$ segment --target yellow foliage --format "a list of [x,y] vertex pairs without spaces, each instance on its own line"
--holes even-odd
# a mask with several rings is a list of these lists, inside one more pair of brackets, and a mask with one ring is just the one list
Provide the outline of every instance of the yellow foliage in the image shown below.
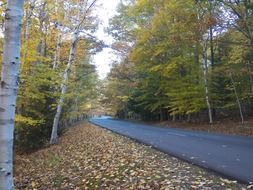
[[26,124],[27,125],[32,126],[36,126],[40,124],[43,124],[44,122],[44,120],[36,120],[30,117],[26,117],[19,114],[16,114],[15,118],[15,122],[18,123]]

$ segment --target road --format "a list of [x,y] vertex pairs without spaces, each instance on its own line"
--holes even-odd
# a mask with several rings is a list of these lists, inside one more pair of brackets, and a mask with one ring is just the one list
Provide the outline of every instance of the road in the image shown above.
[[95,118],[90,120],[90,122],[101,127],[106,128],[119,134],[129,137],[147,145],[149,145],[161,151],[195,164],[209,169],[225,176],[245,183],[249,183],[253,182],[253,138],[238,136],[233,136],[201,132],[190,131],[188,130],[159,127],[150,125],[142,124],[110,119],[110,118]]

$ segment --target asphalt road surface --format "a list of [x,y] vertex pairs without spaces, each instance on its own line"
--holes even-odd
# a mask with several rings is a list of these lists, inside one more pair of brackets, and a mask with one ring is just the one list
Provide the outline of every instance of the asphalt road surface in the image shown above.
[[241,182],[248,183],[253,183],[253,138],[238,136],[233,136],[210,133],[202,132],[198,132],[180,129],[166,128],[149,125],[116,120],[108,118],[95,118],[90,120],[91,123],[131,138],[147,145],[149,145],[161,151],[195,164],[209,169]]

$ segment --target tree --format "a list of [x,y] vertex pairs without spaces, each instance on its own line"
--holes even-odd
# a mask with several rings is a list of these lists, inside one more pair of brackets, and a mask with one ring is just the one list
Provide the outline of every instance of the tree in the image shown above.
[[[54,23],[56,23],[54,13],[52,9],[57,1],[46,1],[35,1],[33,0],[25,2],[25,7],[30,5],[33,1],[34,3],[33,11],[29,18],[30,20],[29,35],[27,40],[26,36],[26,25],[22,29],[22,38],[21,61],[20,88],[17,99],[17,107],[15,123],[15,148],[19,151],[29,151],[37,149],[46,143],[49,137],[51,128],[50,127],[53,120],[53,116],[55,109],[55,102],[59,95],[55,89],[58,88],[60,78],[59,77],[60,68],[57,70],[53,70],[51,65],[54,56],[54,52],[56,37],[55,33],[56,29]],[[43,16],[41,9],[46,10],[47,14]],[[45,22],[49,25],[45,26]],[[61,15],[60,10],[58,14]],[[26,23],[26,16],[24,22]]]
[[[51,135],[50,144],[53,144],[57,142],[57,138],[58,136],[57,134],[60,116],[62,111],[62,107],[64,102],[64,96],[67,90],[67,83],[72,64],[74,59],[76,48],[77,43],[80,33],[83,28],[82,27],[88,16],[90,9],[93,8],[93,7],[97,0],[93,0],[90,5],[87,6],[88,2],[86,1],[80,1],[77,7],[77,15],[76,22],[74,26],[73,34],[70,51],[69,54],[68,62],[63,75],[63,79],[61,85],[61,96],[59,102],[57,106],[57,110],[55,115]],[[86,9],[82,10],[83,6]]]
[[253,21],[253,15],[252,10],[253,4],[252,0],[233,1],[227,0],[220,0],[217,2],[220,2],[223,8],[223,13],[219,15],[226,21],[223,23],[223,27],[228,29],[231,30],[235,30],[242,34],[243,43],[241,43],[242,39],[240,42],[242,45],[247,47],[248,51],[248,55],[245,61],[247,62],[248,66],[248,70],[251,83],[251,90],[253,94],[253,81],[252,79],[253,75],[251,71],[253,64],[253,24],[252,19]]
[[61,118],[61,124],[65,125],[68,123],[73,123],[81,120],[86,118],[93,113],[93,112],[97,107],[97,103],[99,95],[99,88],[98,90],[99,82],[98,77],[95,68],[95,66],[90,64],[90,56],[85,48],[85,44],[82,40],[78,45],[76,51],[76,58],[72,66],[72,71],[70,74],[68,82],[68,90],[65,95],[65,102],[63,106],[63,112]]
[[[160,116],[155,118],[162,118],[162,115],[168,114],[174,119],[179,118],[179,120],[195,118],[197,120],[209,120],[209,123],[213,123],[216,116],[222,118],[234,112],[238,107],[241,120],[244,120],[243,112],[251,107],[252,97],[249,92],[252,81],[252,69],[251,65],[252,53],[250,42],[252,34],[252,5],[251,1],[195,1],[189,0],[185,1],[165,0],[154,1],[150,0],[125,1],[120,4],[119,13],[111,21],[111,27],[109,32],[117,40],[113,47],[120,52],[122,60],[112,70],[107,80],[109,96],[113,97],[115,104],[111,103],[121,114],[123,110],[137,114],[144,114],[152,113]],[[126,64],[131,65],[131,70],[126,72],[133,74],[131,83],[136,85],[124,96],[124,88],[129,84],[122,80],[121,74],[115,75],[116,68],[126,68]],[[125,97],[124,101],[120,101],[119,97]],[[241,76],[242,71],[248,75]],[[203,117],[198,117],[199,113]]]
[[19,80],[20,53],[20,44],[21,22],[22,17],[23,13],[23,0],[7,0],[7,8],[5,14],[5,26],[4,37],[3,62],[1,76],[0,95],[1,93],[0,102],[0,166],[0,189],[10,190],[14,189],[13,184],[13,170],[12,166],[13,160],[13,142],[14,122],[16,103],[17,92]]

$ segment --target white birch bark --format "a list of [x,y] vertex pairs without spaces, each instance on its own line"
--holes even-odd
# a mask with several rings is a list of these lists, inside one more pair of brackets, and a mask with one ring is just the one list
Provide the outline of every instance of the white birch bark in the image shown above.
[[210,102],[210,98],[208,86],[208,65],[207,48],[207,40],[204,39],[203,42],[203,53],[202,51],[203,57],[203,68],[204,82],[205,94],[205,98],[208,110],[209,122],[211,125],[213,122],[212,111]]
[[16,100],[18,85],[19,76],[20,58],[20,43],[21,21],[23,13],[23,0],[8,0],[5,18],[4,44],[3,55],[3,62],[1,75],[0,94],[0,190],[10,190],[14,189],[13,182],[13,140],[14,122],[15,114]]
[[249,75],[251,86],[251,92],[253,95],[253,77],[251,67],[252,64],[251,61],[249,61],[246,63],[248,70]]
[[[46,38],[48,30],[48,12],[47,8],[48,2],[47,0],[43,0],[41,3],[41,6],[38,15],[39,27],[41,35],[40,38],[40,42],[38,46],[38,54],[43,57],[47,56],[46,55],[46,47],[47,45]],[[39,64],[43,61],[39,60],[38,63]]]
[[[200,10],[201,9],[197,8],[197,16],[199,23],[199,35],[201,36],[202,48],[202,62],[203,76],[204,84],[205,94],[205,98],[208,110],[209,123],[211,124],[213,123],[212,110],[210,102],[210,98],[208,86],[208,58],[207,54],[208,44],[208,35],[207,35],[205,30],[207,30],[203,27],[203,23],[200,21],[202,20],[200,16]],[[209,34],[210,36],[210,33]]]
[[[61,27],[62,26],[59,26],[58,31],[57,41],[55,53],[53,63],[53,69],[54,71],[57,67],[60,59],[60,53],[62,42],[63,37],[63,33]],[[68,15],[68,10],[67,13],[64,14],[64,19],[62,20],[65,20],[66,19]],[[55,2],[58,3],[59,3],[59,1]],[[57,10],[55,11],[58,11],[58,7]]]
[[244,124],[244,116],[243,115],[241,103],[239,99],[235,84],[232,74],[230,72],[230,77],[232,84],[234,92],[236,99],[237,104],[238,106],[241,119],[241,123]]
[[76,31],[74,34],[73,41],[72,39],[71,47],[69,55],[68,63],[66,68],[64,72],[63,79],[61,86],[61,96],[59,102],[57,106],[57,110],[54,119],[53,126],[51,135],[50,144],[54,144],[57,142],[58,134],[57,135],[58,129],[59,121],[62,110],[62,108],[64,101],[64,96],[67,90],[67,84],[69,74],[74,57],[75,53],[76,44],[78,39],[79,33],[79,31]]
[[32,0],[28,9],[26,21],[25,27],[24,42],[24,61],[22,65],[21,66],[21,71],[22,71],[24,66],[26,62],[28,49],[28,43],[30,34],[30,30],[32,21],[32,14],[35,7],[35,2],[37,1],[33,0]]
[[62,33],[60,30],[58,33],[56,48],[53,62],[53,69],[55,70],[57,68],[60,57],[60,50],[62,42]]
[[[76,19],[78,23],[77,24],[74,30],[74,34],[71,45],[68,62],[67,66],[64,72],[63,79],[61,86],[61,94],[59,102],[57,106],[57,110],[55,115],[53,124],[51,136],[50,140],[50,144],[54,144],[57,142],[58,134],[58,128],[60,117],[62,111],[62,107],[64,102],[64,96],[67,90],[67,83],[70,71],[74,57],[75,54],[76,44],[78,40],[79,34],[81,29],[80,28],[83,23],[84,22],[89,11],[94,5],[97,0],[93,0],[93,1],[85,11],[82,19],[80,19],[81,10],[84,5],[85,1],[79,1],[79,6],[80,8],[78,12],[77,19]],[[86,5],[88,2],[89,1],[86,1]]]

